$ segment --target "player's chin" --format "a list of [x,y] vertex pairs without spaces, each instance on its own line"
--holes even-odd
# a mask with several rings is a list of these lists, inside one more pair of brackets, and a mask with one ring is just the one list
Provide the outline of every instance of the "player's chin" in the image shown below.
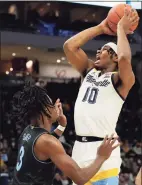
[[103,66],[101,62],[98,61],[94,62],[94,65],[96,69],[100,68],[98,69],[103,68]]

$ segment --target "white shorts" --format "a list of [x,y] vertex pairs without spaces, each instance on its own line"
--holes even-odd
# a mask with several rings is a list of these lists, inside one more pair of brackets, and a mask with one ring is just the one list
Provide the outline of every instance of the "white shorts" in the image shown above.
[[[120,147],[117,147],[112,153],[109,159],[105,161],[101,168],[100,169],[97,174],[94,174],[94,177],[86,184],[88,185],[92,185],[90,184],[97,185],[108,185],[106,184],[113,185],[117,185],[119,184],[118,180],[118,176],[120,171],[121,161],[120,151]],[[103,141],[89,142],[83,142],[75,141],[75,143],[73,149],[72,157],[81,168],[87,167],[89,165],[93,162],[96,157],[97,149],[100,145],[102,142]]]

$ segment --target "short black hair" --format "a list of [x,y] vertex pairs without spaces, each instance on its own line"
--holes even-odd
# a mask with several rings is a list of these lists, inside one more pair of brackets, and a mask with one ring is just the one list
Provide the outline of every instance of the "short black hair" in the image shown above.
[[108,51],[112,58],[114,54],[116,57],[117,55],[113,49],[111,47]]
[[32,119],[36,119],[41,115],[43,114],[46,115],[49,119],[50,117],[51,119],[49,107],[50,108],[54,107],[54,103],[53,105],[51,98],[47,95],[47,93],[46,89],[40,87],[35,85],[26,85],[23,90],[16,93],[13,98],[12,105],[12,119],[13,117],[16,122],[23,122],[26,124]]
[[[114,50],[110,47],[108,46],[109,47],[108,52],[110,55],[111,59],[114,57],[112,56],[117,56],[117,55]],[[118,62],[114,62],[116,63],[116,69],[114,70],[118,71]]]

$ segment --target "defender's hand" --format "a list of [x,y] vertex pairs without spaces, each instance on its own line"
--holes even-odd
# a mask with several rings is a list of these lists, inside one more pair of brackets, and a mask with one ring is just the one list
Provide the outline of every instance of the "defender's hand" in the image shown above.
[[65,115],[64,115],[62,107],[62,102],[61,104],[60,99],[57,99],[55,103],[56,110],[58,115],[58,119],[57,120],[61,126],[66,127],[67,123],[67,120]]
[[108,136],[108,135],[105,137],[102,143],[98,149],[97,152],[98,157],[100,157],[105,160],[107,160],[110,156],[113,150],[119,146],[120,146],[120,143],[119,143],[115,145],[114,144],[118,138],[119,137],[115,137],[114,139],[114,135],[113,133],[109,139]]

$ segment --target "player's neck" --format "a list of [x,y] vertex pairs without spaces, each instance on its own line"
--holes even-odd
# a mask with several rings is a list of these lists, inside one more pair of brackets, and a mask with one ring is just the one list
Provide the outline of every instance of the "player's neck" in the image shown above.
[[49,133],[51,130],[51,126],[53,125],[49,122],[51,121],[47,121],[45,122],[43,123],[45,124],[41,123],[40,122],[40,127],[46,129]]
[[43,128],[49,132],[51,131],[51,125],[49,124],[44,124],[43,126],[43,124],[39,126],[42,128]]
[[114,71],[114,67],[112,66],[107,67],[109,68],[103,69],[101,71],[101,75],[106,73],[109,72],[113,72]]
[[40,119],[36,121],[38,126],[41,128],[43,128],[49,132],[51,131],[51,128],[52,124],[50,120],[40,120]]

